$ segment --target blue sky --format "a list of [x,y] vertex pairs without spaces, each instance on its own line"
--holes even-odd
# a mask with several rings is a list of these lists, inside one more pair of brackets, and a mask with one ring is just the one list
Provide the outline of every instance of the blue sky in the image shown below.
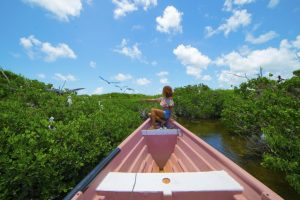
[[300,69],[300,27],[297,23],[300,18],[300,0],[214,0],[210,1],[198,0],[181,1],[157,0],[2,0],[0,4],[0,24],[1,28],[0,47],[0,64],[3,68],[46,83],[51,83],[57,88],[66,80],[66,88],[72,88],[82,87],[87,88],[80,93],[91,94],[96,94],[120,91],[116,86],[107,84],[98,77],[99,75],[110,81],[120,81],[119,85],[134,88],[136,93],[153,94],[160,93],[162,87],[167,84],[176,87],[187,85],[203,83],[212,88],[228,88],[232,85],[236,85],[245,80],[232,74],[251,77],[258,73],[260,65],[266,74],[271,73],[285,77],[290,77],[293,70]]

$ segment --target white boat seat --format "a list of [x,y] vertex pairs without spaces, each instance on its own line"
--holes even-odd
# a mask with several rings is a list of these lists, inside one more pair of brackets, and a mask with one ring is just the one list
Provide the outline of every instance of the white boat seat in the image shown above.
[[[232,195],[240,193],[243,191],[243,187],[224,171],[210,171],[208,172],[196,172],[174,173],[130,173],[110,172],[97,187],[96,190],[99,195],[106,196],[109,200],[114,198],[119,199],[125,198],[127,194],[134,193],[136,198],[140,193],[144,197],[146,195],[144,194],[161,196],[163,200],[166,197],[171,197],[177,194],[182,197],[190,193],[199,197],[202,193],[206,195],[210,195],[212,199],[220,194],[230,195],[232,198]],[[118,198],[118,191],[120,195]]]
[[150,130],[142,130],[141,132],[143,136],[148,135],[181,135],[181,130],[179,129],[154,129]]

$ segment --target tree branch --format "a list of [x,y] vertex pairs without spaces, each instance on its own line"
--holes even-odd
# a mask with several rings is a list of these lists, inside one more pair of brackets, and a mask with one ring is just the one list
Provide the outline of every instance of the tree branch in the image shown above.
[[2,67],[0,67],[2,75],[6,78],[8,82],[10,82],[9,78],[8,78],[4,72],[4,71]]
[[236,74],[228,72],[227,73],[238,77],[245,78],[249,81],[249,79],[246,74],[246,72],[244,76],[243,76]]

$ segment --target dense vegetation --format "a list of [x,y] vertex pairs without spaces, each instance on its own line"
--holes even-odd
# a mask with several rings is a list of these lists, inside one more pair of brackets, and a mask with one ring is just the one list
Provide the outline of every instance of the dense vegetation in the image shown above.
[[228,128],[234,133],[242,135],[248,138],[259,138],[255,140],[258,150],[263,158],[262,164],[267,167],[284,172],[286,175],[286,179],[295,190],[300,194],[300,99],[300,70],[294,72],[294,76],[286,80],[271,80],[272,73],[269,78],[260,76],[254,79],[249,80],[233,90],[212,90],[204,85],[187,86],[175,89],[176,105],[176,111],[178,115],[190,118],[221,118]]
[[[0,199],[60,199],[78,183],[93,167],[135,129],[142,123],[141,113],[145,115],[152,105],[140,103],[140,99],[147,98],[143,95],[114,94],[86,96],[69,92],[62,95],[58,95],[49,89],[53,86],[25,78],[5,70],[0,76],[0,181]],[[292,78],[280,82],[264,77],[260,77],[250,80],[231,90],[213,90],[204,84],[176,88],[174,97],[176,115],[191,119],[205,119],[220,118],[232,132],[247,137],[255,136],[264,140],[264,148],[259,152],[262,156],[264,166],[285,172],[287,181],[300,193],[300,103],[300,71],[295,71]],[[67,98],[71,94],[73,105],[67,105]],[[52,123],[50,117],[54,118]]]
[[192,85],[194,86],[189,85],[184,87],[178,88],[175,89],[174,100],[176,103],[175,109],[176,115],[186,118],[193,119],[209,119],[220,118],[224,103],[225,99],[231,94],[232,94],[232,90],[211,90],[208,86],[201,84],[197,85]]
[[[52,85],[46,85],[34,80],[29,80],[5,70],[6,78],[0,74],[0,106],[1,110],[0,117],[0,199],[61,199],[69,191],[105,156],[113,149],[141,123],[140,112],[151,105],[135,103],[146,96],[140,95],[115,94],[95,96],[79,96],[72,94],[57,95],[55,92],[47,91]],[[68,95],[72,96],[73,105],[68,106],[67,100]],[[54,122],[49,122],[50,117],[54,117]]]

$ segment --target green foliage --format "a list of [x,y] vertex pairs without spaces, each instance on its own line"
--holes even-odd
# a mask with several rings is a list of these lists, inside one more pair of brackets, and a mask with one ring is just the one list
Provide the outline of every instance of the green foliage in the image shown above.
[[[139,94],[133,95],[114,93],[110,94],[89,96],[85,95],[77,96],[71,93],[60,96],[49,90],[53,85],[46,85],[35,80],[29,80],[5,70],[6,77],[0,74],[0,192],[0,199],[60,199],[78,183],[93,167],[136,128],[142,121],[140,114],[147,115],[151,107],[159,107],[159,104],[147,104],[139,101],[149,97]],[[292,78],[282,81],[271,80],[264,77],[259,77],[242,84],[233,90],[213,90],[204,84],[176,88],[174,92],[175,110],[176,115],[191,119],[202,118],[220,118],[232,132],[249,137],[264,135],[266,147],[263,152],[263,165],[272,169],[282,171],[286,174],[286,179],[300,194],[300,95],[300,81],[299,70],[296,70]],[[72,95],[73,106],[67,106],[67,95]],[[53,123],[48,121],[51,116],[55,118]]]
[[247,136],[255,135],[260,136],[264,134],[267,146],[266,151],[263,156],[263,165],[273,169],[285,172],[287,181],[294,189],[300,193],[300,165],[300,108],[300,103],[299,99],[300,89],[300,76],[295,76],[282,82],[268,79],[264,77],[253,79],[241,84],[240,87],[235,89],[232,100],[225,101],[222,113],[222,119],[231,130],[233,132]]
[[[8,79],[0,74],[0,146],[0,199],[61,199],[103,158],[134,130],[142,123],[139,112],[146,108],[150,109],[151,104],[147,105],[139,102],[144,95],[110,94],[106,95],[80,96],[72,95],[73,106],[67,106],[67,94],[61,96],[46,90],[52,87],[34,80],[29,80],[8,71],[4,71]],[[54,116],[54,123],[49,122],[50,116]]]
[[194,86],[189,85],[181,88],[176,88],[174,94],[174,100],[176,104],[175,109],[176,115],[184,117],[193,119],[200,118],[204,119],[213,118],[219,118],[223,107],[223,103],[225,99],[230,95],[231,91],[219,90],[212,90],[206,85],[201,84],[199,85],[192,85]]
[[293,72],[294,76],[300,77],[300,70],[296,70]]
[[[187,86],[175,89],[174,99],[176,104],[175,109],[177,115],[192,119],[197,118],[221,118],[229,130],[234,133],[242,135],[249,138],[253,137],[258,138],[265,137],[264,146],[255,153],[261,153],[263,157],[262,164],[267,167],[284,172],[286,175],[286,179],[293,188],[300,193],[300,111],[300,69],[293,72],[294,76],[289,79],[283,80],[272,80],[260,75],[258,78],[252,79],[244,83],[232,90],[212,90],[204,85]],[[270,73],[269,77],[274,76]]]

